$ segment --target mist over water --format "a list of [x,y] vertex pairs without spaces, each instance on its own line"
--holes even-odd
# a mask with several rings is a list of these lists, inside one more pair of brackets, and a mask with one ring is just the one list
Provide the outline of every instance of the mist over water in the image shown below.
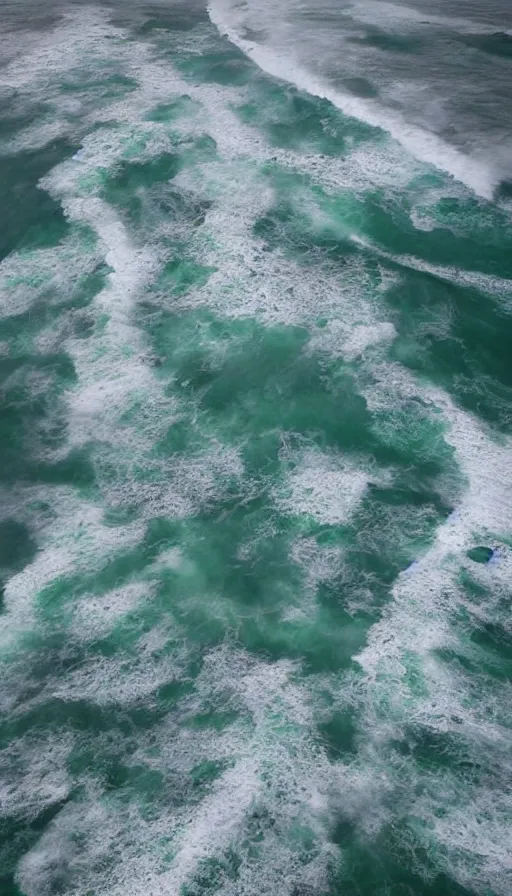
[[269,2],[141,3],[0,3],[0,587],[0,896],[507,896],[511,891],[511,752],[512,286],[512,25],[508,3]]

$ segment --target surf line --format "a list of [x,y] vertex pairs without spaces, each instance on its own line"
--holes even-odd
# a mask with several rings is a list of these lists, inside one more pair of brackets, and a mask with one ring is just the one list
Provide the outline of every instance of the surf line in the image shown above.
[[292,60],[283,57],[263,46],[244,39],[228,21],[233,11],[228,0],[210,0],[207,6],[208,15],[220,34],[236,46],[262,70],[278,79],[292,84],[300,90],[330,102],[344,114],[362,121],[387,133],[417,160],[440,170],[462,183],[478,196],[491,201],[497,184],[490,170],[480,163],[447,144],[436,136],[414,125],[410,125],[391,113],[378,108],[374,102],[353,97],[329,86],[316,78]]

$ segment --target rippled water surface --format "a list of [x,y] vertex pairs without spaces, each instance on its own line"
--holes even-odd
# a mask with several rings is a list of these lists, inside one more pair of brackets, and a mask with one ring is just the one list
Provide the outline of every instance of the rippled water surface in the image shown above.
[[212,0],[208,9],[199,3],[19,4],[0,2],[0,895],[9,896],[508,896],[512,891],[512,629],[511,616],[512,526],[512,16],[508,2],[441,2]]

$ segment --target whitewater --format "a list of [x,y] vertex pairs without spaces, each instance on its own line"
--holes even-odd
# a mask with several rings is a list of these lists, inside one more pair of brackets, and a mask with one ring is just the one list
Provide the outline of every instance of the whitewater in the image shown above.
[[211,0],[203,3],[0,5],[0,191],[4,224],[0,232],[0,507],[0,893],[4,896],[357,896],[509,896],[512,876],[511,622],[512,520],[512,191],[511,20],[505,3],[334,3]]

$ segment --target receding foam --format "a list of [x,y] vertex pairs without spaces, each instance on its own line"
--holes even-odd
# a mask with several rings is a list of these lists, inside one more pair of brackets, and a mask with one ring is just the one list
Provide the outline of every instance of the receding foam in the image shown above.
[[310,73],[297,62],[289,50],[285,53],[271,49],[262,44],[251,42],[240,35],[243,30],[243,17],[229,0],[212,0],[208,6],[209,15],[221,33],[225,35],[262,69],[280,80],[292,82],[301,90],[330,101],[345,114],[362,120],[375,127],[386,131],[410,153],[423,162],[435,166],[465,184],[478,195],[488,199],[492,198],[495,185],[495,180],[489,168],[446,143],[435,135],[404,121],[390,110],[385,111],[372,101],[359,98],[331,87]]
[[338,525],[346,522],[363,497],[370,475],[344,459],[333,457],[310,451],[297,458],[297,465],[289,474],[282,494],[277,497],[279,505],[285,512],[298,516],[310,515],[319,522],[329,525]]

